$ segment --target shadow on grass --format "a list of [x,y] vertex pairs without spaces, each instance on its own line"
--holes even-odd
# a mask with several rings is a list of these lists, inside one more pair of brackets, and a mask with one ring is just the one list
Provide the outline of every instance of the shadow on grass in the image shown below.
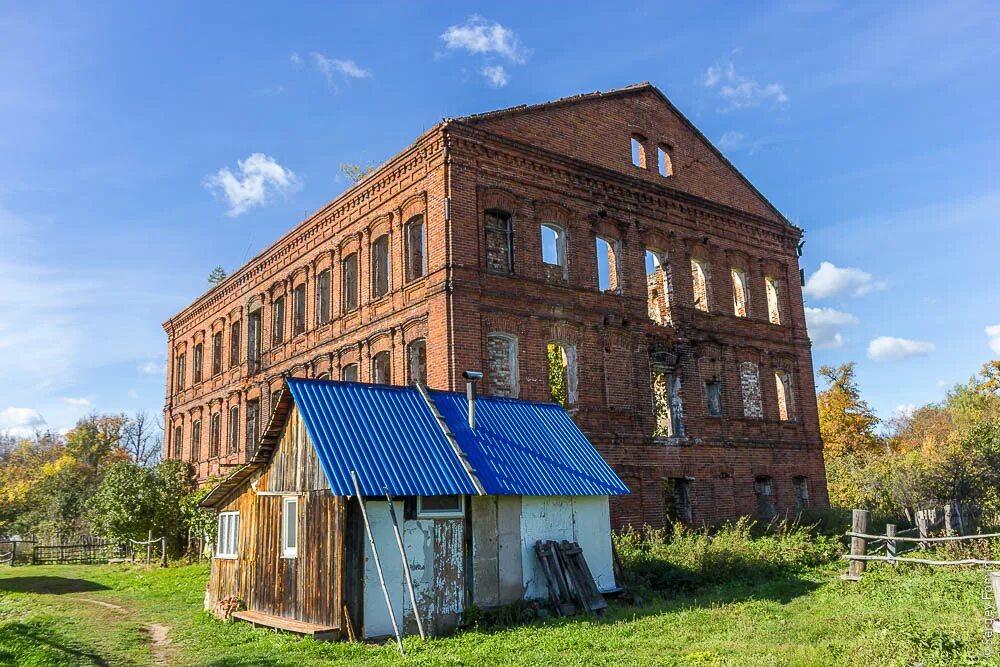
[[41,575],[39,576],[27,576],[0,578],[0,592],[10,592],[48,594],[58,595],[72,593],[90,592],[110,589],[106,586],[89,580],[55,576]]
[[63,643],[47,624],[32,622],[28,622],[10,622],[0,626],[0,665],[33,664],[50,666],[65,665],[95,665],[102,667],[111,664],[97,654]]

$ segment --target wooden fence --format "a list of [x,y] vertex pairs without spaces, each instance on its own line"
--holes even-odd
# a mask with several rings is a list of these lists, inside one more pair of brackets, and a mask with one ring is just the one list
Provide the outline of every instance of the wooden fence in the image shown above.
[[969,558],[968,559],[946,560],[924,558],[904,557],[900,554],[920,548],[926,549],[934,544],[1000,538],[1000,533],[930,537],[923,527],[919,527],[920,536],[914,537],[904,535],[918,530],[897,531],[894,524],[886,524],[886,534],[881,535],[868,533],[869,512],[864,510],[853,510],[852,519],[852,529],[845,534],[851,538],[851,553],[841,557],[849,561],[848,573],[842,578],[854,581],[860,580],[868,561],[881,561],[893,563],[913,563],[929,565],[968,565],[999,566],[1000,561]]
[[111,544],[104,541],[94,541],[85,543],[60,545],[34,546],[32,552],[32,564],[51,564],[104,562],[116,558],[125,558],[125,549],[123,545]]

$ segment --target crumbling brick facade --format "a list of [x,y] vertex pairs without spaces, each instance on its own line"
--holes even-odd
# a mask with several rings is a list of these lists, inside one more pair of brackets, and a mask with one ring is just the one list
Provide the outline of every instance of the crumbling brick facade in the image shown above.
[[[633,491],[611,503],[614,523],[658,526],[677,518],[698,524],[747,514],[794,511],[805,503],[826,504],[826,487],[796,251],[801,231],[787,222],[655,88],[645,85],[441,122],[397,156],[316,213],[164,325],[169,337],[165,456],[192,460],[202,481],[245,460],[284,375],[406,384],[422,372],[432,388],[461,389],[463,369],[484,371],[483,391],[549,401],[558,381],[570,413]],[[658,163],[633,166],[631,140],[637,136]],[[743,278],[741,313],[735,312],[733,275]],[[600,290],[600,262],[610,268],[613,289]],[[196,382],[191,366],[196,348],[204,371]],[[744,368],[756,368],[756,387],[748,390]],[[613,249],[599,260],[597,238]],[[550,372],[553,357],[563,366]]]

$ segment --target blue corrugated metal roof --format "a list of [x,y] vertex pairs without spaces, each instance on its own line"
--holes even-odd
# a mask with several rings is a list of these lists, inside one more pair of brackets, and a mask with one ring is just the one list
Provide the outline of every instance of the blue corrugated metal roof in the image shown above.
[[451,429],[460,447],[464,450],[482,485],[490,495],[611,495],[626,494],[630,491],[588,440],[565,410],[557,404],[484,396],[477,397],[475,431],[468,426],[468,402],[464,395],[450,392],[430,391],[431,396]]
[[394,496],[426,495],[476,494],[476,490],[449,442],[420,394],[412,388],[289,378],[287,382],[334,494],[355,496],[350,472],[357,471],[363,495],[381,497],[386,486]]

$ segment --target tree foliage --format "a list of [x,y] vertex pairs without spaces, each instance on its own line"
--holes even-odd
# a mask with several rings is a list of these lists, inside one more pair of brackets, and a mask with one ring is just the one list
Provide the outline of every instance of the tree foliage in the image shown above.
[[838,367],[826,366],[820,368],[819,373],[828,383],[828,387],[817,395],[821,437],[828,455],[837,456],[844,454],[863,454],[872,452],[879,447],[879,439],[877,435],[879,420],[872,409],[861,397],[860,390],[855,377],[855,363],[844,363]]
[[221,265],[217,265],[210,273],[207,279],[209,284],[213,286],[218,285],[226,279],[228,274]]
[[362,164],[360,163],[340,163],[340,171],[353,183],[359,182],[376,170],[376,166],[371,163]]

